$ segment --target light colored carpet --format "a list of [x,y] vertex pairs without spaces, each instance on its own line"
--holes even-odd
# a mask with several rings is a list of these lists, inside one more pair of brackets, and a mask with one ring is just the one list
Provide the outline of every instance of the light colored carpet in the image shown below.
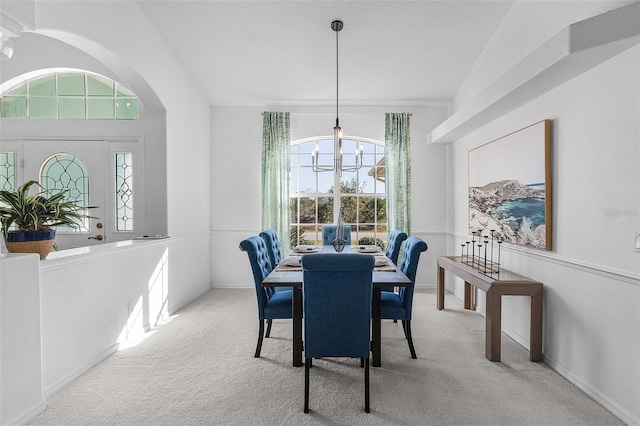
[[258,322],[254,290],[215,289],[208,292],[151,332],[137,345],[121,350],[47,399],[47,410],[30,421],[29,425],[382,425],[622,425],[621,421],[546,365],[528,361],[528,351],[503,334],[502,362],[491,363],[484,356],[484,318],[476,313],[463,310],[461,301],[447,294],[446,311],[435,310],[435,290],[420,290],[415,293],[412,327],[418,359],[412,360],[399,322],[383,321],[382,368],[371,368],[371,414],[364,413],[363,371],[355,359],[317,359],[311,371],[310,414],[303,414],[304,368],[294,368],[291,363],[291,321],[274,321],[271,338],[264,340],[261,359],[254,358]]

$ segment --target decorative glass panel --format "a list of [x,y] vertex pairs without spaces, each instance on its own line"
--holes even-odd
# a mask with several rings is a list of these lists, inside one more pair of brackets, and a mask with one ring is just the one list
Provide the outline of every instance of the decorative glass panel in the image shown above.
[[85,74],[78,74],[70,73],[68,74],[58,74],[58,95],[63,96],[85,96],[86,93],[85,88]]
[[87,118],[92,119],[113,119],[115,114],[114,101],[112,98],[87,98]]
[[15,154],[12,152],[0,152],[0,190],[11,190],[15,189]]
[[85,98],[84,97],[80,98],[59,98],[59,118],[85,118],[85,113],[86,109],[85,104]]
[[29,118],[57,118],[57,107],[56,98],[52,97],[31,97],[29,104]]
[[56,77],[54,73],[53,75],[49,75],[32,80],[29,83],[29,94],[32,96],[36,95],[43,96],[47,95],[50,96],[56,96]]
[[116,119],[138,119],[139,102],[137,98],[116,98]]
[[112,80],[102,77],[94,75],[87,75],[87,96],[114,96],[114,84],[115,84]]
[[[83,161],[77,157],[67,153],[59,153],[49,158],[44,164],[42,168],[40,180],[41,184],[46,191],[53,191],[68,190],[65,199],[73,202],[82,207],[89,207],[89,180],[88,171]],[[88,232],[89,228],[89,220],[85,219],[83,222],[78,224],[80,228],[64,227],[58,227],[56,231],[69,232]]]
[[116,214],[116,231],[133,231],[133,171],[132,154],[129,152],[124,152],[120,153],[115,153],[116,195],[115,200]]
[[0,99],[0,117],[17,118],[26,118],[27,114],[27,97],[5,97]]

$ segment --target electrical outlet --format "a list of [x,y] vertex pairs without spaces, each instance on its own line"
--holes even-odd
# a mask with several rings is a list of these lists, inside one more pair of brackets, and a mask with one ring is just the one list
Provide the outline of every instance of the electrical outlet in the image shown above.
[[128,310],[128,314],[131,314],[133,312],[134,308],[134,302],[133,300],[129,300],[127,306]]
[[636,235],[635,252],[640,252],[640,234],[638,234]]

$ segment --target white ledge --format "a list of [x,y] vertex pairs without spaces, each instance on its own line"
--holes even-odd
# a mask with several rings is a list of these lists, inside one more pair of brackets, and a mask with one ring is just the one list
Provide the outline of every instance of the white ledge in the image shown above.
[[640,42],[640,2],[637,2],[570,25],[539,48],[507,72],[433,130],[429,135],[427,143],[451,143],[477,129],[603,62],[632,47]]

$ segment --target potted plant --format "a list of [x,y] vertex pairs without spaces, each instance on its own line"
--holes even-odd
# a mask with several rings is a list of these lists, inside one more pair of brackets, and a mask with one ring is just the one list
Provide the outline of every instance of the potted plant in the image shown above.
[[[62,190],[55,192],[46,191],[36,180],[30,180],[15,190],[0,190],[0,223],[7,250],[12,253],[38,253],[41,259],[45,258],[54,247],[55,227],[59,226],[78,227],[81,220],[93,217],[86,214],[86,207],[78,206],[75,202],[64,199],[69,190]],[[35,195],[29,195],[30,188],[35,185],[40,188]]]

